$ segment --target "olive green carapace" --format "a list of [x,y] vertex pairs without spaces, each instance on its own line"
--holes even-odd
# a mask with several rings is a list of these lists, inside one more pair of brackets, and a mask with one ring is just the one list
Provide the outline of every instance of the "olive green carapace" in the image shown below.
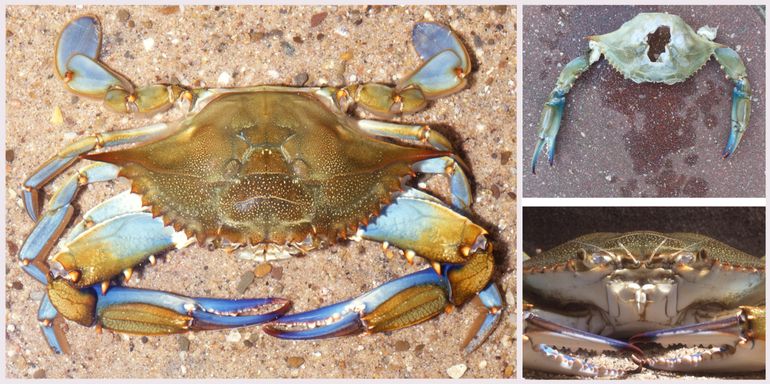
[[764,269],[764,259],[747,254],[719,241],[703,235],[692,233],[662,233],[650,231],[636,231],[624,233],[595,233],[582,236],[546,251],[526,261],[524,265],[525,269],[549,268],[558,265],[562,265],[576,258],[578,254],[585,252],[604,251],[620,255],[631,254],[641,262],[652,260],[652,256],[661,256],[672,255],[685,249],[695,254],[702,252],[707,258],[737,267]]
[[413,172],[409,165],[419,160],[448,155],[449,153],[428,148],[409,147],[377,140],[360,132],[351,118],[327,108],[311,94],[300,92],[257,91],[221,95],[198,114],[182,122],[174,134],[161,140],[128,149],[87,156],[89,159],[113,163],[123,167],[120,175],[132,180],[132,191],[143,195],[143,203],[152,207],[153,215],[162,215],[165,222],[196,236],[200,243],[207,239],[223,239],[237,243],[274,243],[301,242],[310,234],[317,234],[321,239],[333,242],[342,234],[352,235],[356,227],[378,211],[381,205],[390,201],[392,192],[401,189],[401,179]]

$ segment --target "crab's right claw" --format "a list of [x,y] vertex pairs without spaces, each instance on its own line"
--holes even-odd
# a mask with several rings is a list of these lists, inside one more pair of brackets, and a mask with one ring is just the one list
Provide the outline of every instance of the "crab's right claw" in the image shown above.
[[714,55],[728,78],[736,84],[733,90],[731,116],[731,129],[727,144],[722,154],[724,158],[730,157],[738,146],[744,133],[748,127],[750,117],[751,105],[751,90],[746,69],[744,64],[735,50],[725,47],[715,49]]
[[534,175],[538,158],[544,146],[548,146],[548,160],[550,165],[553,165],[555,149],[555,141],[558,134],[566,100],[566,96],[580,75],[587,70],[593,61],[589,52],[574,59],[565,65],[559,76],[555,87],[550,93],[547,100],[544,104],[540,119],[538,135],[539,140],[531,162],[531,169]]
[[581,349],[595,351],[630,351],[634,356],[635,362],[643,355],[642,351],[633,345],[617,340],[593,334],[559,324],[543,318],[531,312],[525,312],[524,317],[525,324],[524,341],[524,368],[568,375],[574,375],[587,377],[616,378],[625,376],[628,372],[596,365],[558,350],[557,348],[567,348],[573,350]]
[[86,326],[96,325],[113,331],[132,334],[153,335],[184,333],[189,331],[234,328],[260,324],[274,320],[288,311],[290,304],[288,300],[276,298],[235,300],[204,298],[193,298],[160,291],[119,287],[113,287],[103,294],[98,286],[81,289],[77,288],[64,278],[54,278],[48,286],[48,294],[54,308],[66,318]]
[[752,372],[765,370],[765,307],[741,307],[740,312],[716,320],[636,335],[630,339],[630,343],[655,343],[663,345],[673,345],[682,344],[690,346],[702,345],[708,347],[706,351],[684,356],[647,358],[643,361],[644,365],[650,368],[668,371],[687,372]]

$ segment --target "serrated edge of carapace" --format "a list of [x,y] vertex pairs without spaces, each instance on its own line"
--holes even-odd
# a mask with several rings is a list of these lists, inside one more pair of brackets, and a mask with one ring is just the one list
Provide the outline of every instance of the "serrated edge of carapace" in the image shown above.
[[408,164],[409,171],[402,175],[394,177],[397,182],[384,183],[385,195],[370,208],[370,212],[357,219],[330,227],[327,231],[319,231],[315,229],[306,233],[290,233],[286,235],[283,242],[255,242],[244,234],[238,240],[210,234],[191,228],[178,215],[174,217],[171,212],[164,209],[148,200],[146,193],[147,189],[137,182],[135,178],[127,177],[122,167],[117,176],[129,179],[131,192],[140,196],[142,207],[148,208],[153,218],[160,218],[163,222],[164,226],[173,228],[177,232],[183,231],[188,238],[194,238],[201,247],[210,244],[219,244],[226,240],[229,245],[244,245],[255,246],[261,244],[270,244],[283,245],[301,243],[310,235],[313,241],[319,240],[327,244],[332,245],[356,235],[359,227],[368,225],[373,219],[379,216],[383,209],[393,202],[397,194],[404,191],[404,183],[417,175]]

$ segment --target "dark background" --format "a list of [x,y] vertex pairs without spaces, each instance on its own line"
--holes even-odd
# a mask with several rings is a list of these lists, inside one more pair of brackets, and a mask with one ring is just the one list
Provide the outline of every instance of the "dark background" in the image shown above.
[[765,255],[765,207],[571,207],[524,207],[523,212],[523,250],[530,256],[535,255],[537,249],[546,250],[582,235],[598,232],[624,232],[640,230],[651,230],[661,232],[694,232],[709,236],[750,254],[760,257]]

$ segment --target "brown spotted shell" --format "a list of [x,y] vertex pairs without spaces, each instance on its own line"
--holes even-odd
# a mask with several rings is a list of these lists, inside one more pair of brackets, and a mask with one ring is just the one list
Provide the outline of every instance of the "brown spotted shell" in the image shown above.
[[391,200],[393,192],[401,188],[402,179],[412,173],[412,162],[448,154],[431,148],[411,147],[378,140],[361,132],[353,120],[341,113],[330,110],[311,93],[300,91],[256,91],[224,94],[212,101],[197,114],[181,122],[174,134],[160,140],[131,148],[86,156],[93,160],[112,163],[122,167],[120,175],[132,180],[132,192],[142,194],[143,204],[150,206],[154,215],[162,215],[165,222],[196,237],[200,241],[223,239],[235,243],[272,243],[281,244],[304,241],[309,234],[333,243],[339,236],[351,235],[358,225],[367,221]]

